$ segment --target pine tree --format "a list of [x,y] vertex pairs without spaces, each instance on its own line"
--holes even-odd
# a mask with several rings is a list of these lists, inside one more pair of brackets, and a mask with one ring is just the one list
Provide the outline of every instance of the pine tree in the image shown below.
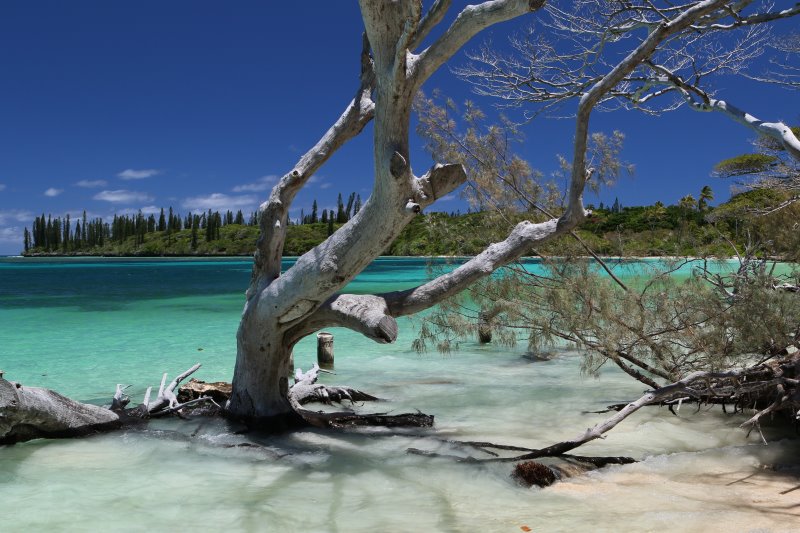
[[24,252],[28,252],[30,248],[30,234],[27,227],[25,227],[24,230]]
[[209,209],[206,215],[205,238],[206,242],[209,242],[213,240],[214,231],[213,230],[214,220],[213,215],[210,209]]
[[314,224],[318,222],[318,207],[316,199],[313,202],[310,223]]
[[51,215],[48,215],[47,221],[46,225],[45,242],[44,246],[46,251],[51,251],[51,247],[53,242],[52,233],[52,227],[53,227]]
[[64,252],[68,251],[70,241],[71,229],[70,215],[67,213],[65,222],[63,226],[62,248]]
[[197,241],[198,237],[198,233],[199,217],[195,216],[194,222],[191,226],[191,249],[196,251],[198,243]]
[[360,211],[362,206],[362,202],[360,196],[360,194],[357,194],[355,202],[353,208],[353,216],[354,216]]
[[341,193],[338,193],[337,204],[336,223],[342,223],[346,222],[344,206],[342,199]]
[[162,232],[167,230],[164,210],[165,209],[161,208],[160,213],[158,224],[158,231]]
[[345,210],[345,221],[349,221],[352,215],[352,211],[356,193],[352,192],[348,199],[347,206]]
[[323,223],[327,223],[328,221],[328,211],[329,210],[325,209],[322,211],[321,222]]
[[332,216],[330,216],[329,218],[328,216],[327,235],[329,236],[333,234],[334,230],[334,220]]

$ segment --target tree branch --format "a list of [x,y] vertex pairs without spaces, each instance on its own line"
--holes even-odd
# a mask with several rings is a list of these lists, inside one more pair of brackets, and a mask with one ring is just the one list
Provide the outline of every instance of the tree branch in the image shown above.
[[505,240],[491,245],[478,255],[454,270],[420,286],[411,289],[381,294],[386,301],[391,316],[401,316],[415,313],[428,308],[447,298],[460,292],[476,281],[491,274],[494,270],[517,259],[529,251],[532,246],[567,232],[577,224],[577,220],[567,220],[562,217],[535,224],[527,221],[519,223]]
[[661,75],[661,83],[672,85],[682,92],[691,109],[703,112],[719,112],[739,123],[751,129],[760,135],[772,138],[779,142],[794,159],[800,161],[800,141],[789,126],[781,122],[765,122],[723,100],[714,99],[694,84],[689,83],[665,67],[646,60],[645,64]]
[[732,119],[764,136],[770,137],[779,141],[789,154],[795,159],[800,161],[800,140],[793,132],[790,127],[781,122],[770,123],[762,121],[753,116],[722,100],[710,99],[707,105],[693,106],[693,108],[702,111],[713,111],[720,112]]
[[522,222],[517,225],[506,240],[491,245],[480,254],[451,272],[420,286],[408,290],[372,295],[337,294],[332,296],[304,321],[287,332],[287,340],[294,342],[316,330],[326,327],[335,326],[347,327],[381,343],[393,342],[397,335],[396,317],[415,313],[433,306],[446,298],[464,290],[474,282],[489,275],[498,268],[524,255],[533,245],[570,231],[577,222],[558,219],[553,219],[540,223]]
[[433,4],[423,18],[420,23],[414,38],[409,44],[409,49],[412,50],[416,49],[428,35],[433,28],[439,24],[451,6],[452,0],[435,0]]
[[347,328],[356,331],[381,344],[394,342],[397,338],[398,328],[396,320],[388,314],[388,308],[383,297],[371,295],[336,294],[323,303],[313,314],[296,327],[289,330],[286,335],[287,341],[290,345],[309,334],[320,329],[337,326]]
[[293,169],[282,177],[278,183],[272,190],[269,198],[260,208],[260,234],[255,255],[254,276],[248,296],[252,295],[257,288],[262,288],[280,275],[282,253],[287,231],[289,209],[295,196],[302,188],[313,174],[346,142],[359,134],[374,115],[374,105],[371,94],[375,86],[375,79],[372,61],[369,54],[369,42],[364,35],[361,57],[361,81],[355,96],[335,123],[331,126],[317,143],[301,157]]
[[672,35],[688,28],[694,22],[705,15],[712,12],[725,4],[725,0],[705,0],[683,11],[673,19],[659,24],[642,43],[598,81],[581,97],[576,118],[576,125],[568,209],[582,208],[582,194],[591,169],[586,168],[586,157],[589,128],[589,121],[591,113],[601,100],[641,64],[653,54],[659,45]]
[[433,416],[424,414],[420,412],[394,415],[379,413],[332,412],[312,411],[303,407],[306,403],[317,402],[326,404],[339,403],[345,400],[352,402],[359,401],[374,401],[379,399],[365,392],[347,387],[331,387],[316,383],[321,369],[315,363],[309,371],[304,373],[298,368],[295,377],[295,383],[291,388],[288,395],[289,402],[294,412],[309,424],[318,427],[331,427],[338,428],[358,426],[413,427],[430,427],[433,423]]
[[794,6],[780,11],[767,12],[755,14],[747,17],[737,18],[730,24],[707,24],[693,25],[692,28],[699,31],[716,30],[729,30],[741,27],[760,24],[794,16],[800,14],[800,2]]
[[460,12],[456,19],[441,37],[429,47],[419,54],[419,58],[415,66],[416,87],[420,86],[443,64],[474,36],[488,26],[514,18],[526,13],[540,9],[544,4],[545,0],[490,0],[477,5],[469,5]]

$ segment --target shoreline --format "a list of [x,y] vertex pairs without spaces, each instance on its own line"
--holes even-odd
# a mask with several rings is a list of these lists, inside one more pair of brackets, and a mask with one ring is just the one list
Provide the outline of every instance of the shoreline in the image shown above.
[[[36,253],[32,254],[0,255],[0,258],[31,259],[72,258],[131,259],[198,259],[219,258],[252,259],[254,254],[105,254],[71,253],[67,254],[59,253]],[[646,256],[606,256],[597,254],[600,259],[607,261],[615,261],[619,262],[645,260],[700,260],[705,259],[719,261],[735,260],[736,256],[711,256],[707,257],[695,256],[658,255]],[[476,256],[452,255],[380,255],[375,259],[386,259],[390,258],[405,259],[437,259],[468,260]],[[544,258],[540,256],[525,256],[519,259],[541,261],[548,259],[557,259],[562,256],[551,256]],[[781,262],[792,262],[781,258],[771,257],[767,260]],[[284,255],[283,259],[297,259],[300,255]],[[580,259],[593,259],[592,256],[587,255],[575,256]]]

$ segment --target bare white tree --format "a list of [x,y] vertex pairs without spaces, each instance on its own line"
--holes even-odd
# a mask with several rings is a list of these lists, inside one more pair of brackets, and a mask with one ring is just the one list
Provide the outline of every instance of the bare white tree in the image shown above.
[[[419,178],[412,173],[409,155],[409,122],[412,101],[425,80],[482,28],[542,7],[544,2],[495,0],[464,8],[444,34],[423,50],[417,50],[430,30],[441,20],[450,2],[436,2],[424,17],[419,1],[360,0],[366,32],[360,89],[339,120],[278,184],[261,210],[261,231],[251,285],[238,334],[238,350],[229,413],[245,419],[263,419],[291,413],[289,377],[292,346],[303,337],[323,327],[343,325],[379,342],[393,342],[397,334],[396,317],[424,310],[526,253],[533,245],[570,231],[584,219],[583,190],[593,171],[586,159],[591,111],[614,100],[638,105],[668,91],[686,98],[693,95],[671,79],[678,67],[691,62],[685,56],[694,47],[713,52],[715,44],[705,42],[730,28],[749,28],[800,13],[800,5],[783,11],[745,13],[752,3],[709,0],[674,5],[670,3],[585,1],[547,7],[550,23],[560,38],[576,44],[575,52],[562,51],[562,44],[532,46],[548,60],[532,66],[527,83],[542,101],[579,97],[565,209],[559,215],[539,223],[525,221],[517,225],[506,239],[494,244],[458,268],[414,289],[378,295],[340,294],[340,290],[388,246],[417,213],[467,180],[462,165],[438,165]],[[357,133],[374,118],[374,183],[372,195],[359,213],[327,240],[304,255],[282,275],[279,270],[288,210],[294,196],[332,152]],[[742,116],[747,125],[781,138],[791,147],[798,141],[784,125],[759,123]],[[707,69],[738,69],[740,53],[749,49],[746,41]],[[737,116],[741,113],[722,101],[702,101],[700,106]],[[622,56],[617,49],[611,62],[602,52],[614,42],[631,43]],[[500,70],[499,75],[510,89],[520,84],[518,75]],[[475,77],[489,81],[496,72],[475,72]],[[552,68],[549,76],[538,75],[538,64]],[[676,58],[665,67],[658,58]]]
[[[289,399],[289,378],[292,347],[305,336],[322,327],[339,326],[351,328],[379,342],[393,342],[398,334],[395,318],[434,305],[438,299],[466,286],[470,281],[491,271],[491,265],[481,260],[479,269],[471,265],[456,275],[416,289],[389,295],[361,296],[337,293],[387,247],[416,214],[463,183],[467,178],[461,165],[436,165],[421,177],[413,174],[409,154],[409,126],[413,100],[422,84],[475,34],[489,26],[541,8],[543,1],[495,0],[465,7],[439,38],[420,50],[421,44],[450,8],[450,1],[436,1],[423,17],[421,1],[361,0],[360,5],[366,30],[361,62],[362,72],[358,91],[339,119],[278,183],[260,210],[261,237],[258,242],[252,279],[237,338],[237,355],[229,413],[249,420],[283,417],[293,412]],[[371,196],[358,213],[327,240],[299,258],[291,268],[281,274],[280,269],[289,208],[294,197],[332,153],[360,131],[369,120],[374,120],[374,183]],[[519,238],[526,242],[551,233],[551,228],[521,227]],[[575,210],[574,224],[579,220],[583,210]]]

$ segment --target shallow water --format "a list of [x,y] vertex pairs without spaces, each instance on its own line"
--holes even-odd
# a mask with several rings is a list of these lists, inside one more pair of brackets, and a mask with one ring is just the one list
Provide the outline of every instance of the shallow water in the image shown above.
[[[407,454],[408,447],[463,455],[444,440],[484,440],[537,448],[574,435],[606,416],[583,413],[639,396],[643,388],[609,367],[597,379],[579,375],[580,354],[564,352],[552,361],[532,362],[523,352],[467,342],[453,356],[419,355],[410,349],[414,325],[403,318],[400,337],[394,345],[378,345],[348,331],[336,329],[336,375],[322,377],[327,383],[346,383],[389,399],[377,409],[398,412],[416,409],[436,415],[436,427],[430,431],[349,433],[304,431],[278,437],[241,436],[223,423],[155,422],[145,431],[126,431],[77,440],[37,441],[0,449],[0,531],[174,530],[178,527],[262,531],[519,531],[526,525],[534,531],[788,531],[800,529],[800,487],[798,472],[765,470],[761,465],[795,463],[800,443],[773,431],[767,447],[737,428],[741,418],[683,408],[677,418],[665,410],[646,410],[623,422],[604,439],[581,448],[580,454],[627,455],[644,460],[634,465],[607,468],[542,489],[522,489],[509,478],[509,464],[468,464]],[[207,380],[230,379],[235,351],[235,332],[250,271],[250,260],[192,261],[120,260],[0,261],[0,366],[11,380],[54,389],[83,401],[107,401],[118,381],[135,384],[130,390],[135,400],[166,371],[172,375],[199,361],[204,365],[196,377]],[[424,260],[381,259],[353,282],[349,290],[360,292],[408,287],[426,279]],[[306,369],[314,360],[314,340],[305,338],[295,350],[296,366]],[[251,439],[264,447],[235,446]]]

